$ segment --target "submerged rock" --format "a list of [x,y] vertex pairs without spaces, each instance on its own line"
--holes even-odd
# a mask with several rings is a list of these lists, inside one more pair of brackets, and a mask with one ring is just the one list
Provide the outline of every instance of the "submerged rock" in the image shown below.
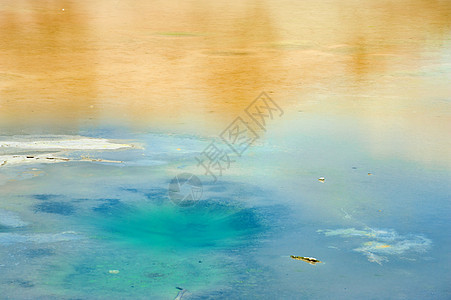
[[187,290],[179,287],[177,287],[175,288],[179,290],[179,291],[177,295],[174,299],[175,300],[182,300],[182,299],[187,292]]

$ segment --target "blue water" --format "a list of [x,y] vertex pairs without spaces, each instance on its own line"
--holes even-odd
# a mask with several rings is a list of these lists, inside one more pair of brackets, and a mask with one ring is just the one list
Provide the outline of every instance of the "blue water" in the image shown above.
[[[359,132],[357,124],[338,118],[301,118],[293,120],[288,118],[273,128],[241,157],[215,182],[197,166],[195,158],[208,144],[212,137],[190,134],[141,133],[125,128],[85,128],[78,133],[85,136],[112,138],[140,144],[143,148],[119,151],[71,152],[71,157],[86,155],[125,162],[121,164],[93,162],[71,162],[47,165],[23,166],[1,170],[0,208],[4,219],[0,229],[0,289],[5,299],[174,299],[181,288],[187,291],[182,299],[428,299],[445,299],[450,297],[449,247],[449,180],[447,167],[391,156],[381,157],[368,150],[369,137]],[[167,191],[170,180],[179,172],[193,172],[203,181],[203,197],[195,206],[179,207],[169,200]],[[323,262],[315,265],[291,259],[289,255],[312,256]],[[25,226],[4,225],[7,214],[9,220],[27,222]],[[35,176],[28,174],[33,168],[43,171]],[[318,177],[325,177],[325,182],[318,181]]]

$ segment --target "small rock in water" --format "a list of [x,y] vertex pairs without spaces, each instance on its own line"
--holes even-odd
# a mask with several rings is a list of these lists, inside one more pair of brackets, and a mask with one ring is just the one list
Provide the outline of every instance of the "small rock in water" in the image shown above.
[[317,179],[321,182],[325,182],[325,178],[323,177],[321,177]]
[[293,259],[297,260],[301,260],[313,265],[317,264],[315,263],[320,263],[322,262],[317,259],[312,257],[308,257],[296,256],[291,255],[290,257]]
[[121,271],[117,270],[109,270],[109,273],[112,274],[117,274]]

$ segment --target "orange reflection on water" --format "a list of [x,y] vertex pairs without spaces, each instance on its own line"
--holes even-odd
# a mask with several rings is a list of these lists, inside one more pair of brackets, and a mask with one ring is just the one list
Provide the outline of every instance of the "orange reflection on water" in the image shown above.
[[[310,108],[319,111],[333,109],[346,114],[365,114],[368,103],[354,100],[360,94],[376,97],[381,94],[406,102],[406,91],[421,89],[431,82],[430,75],[419,71],[440,63],[443,52],[450,49],[449,44],[451,1],[350,1],[232,1],[225,2],[197,1],[184,2],[158,1],[150,3],[146,1],[2,1],[0,17],[0,126],[12,125],[18,128],[51,124],[56,128],[75,127],[87,120],[107,119],[136,124],[179,128],[184,126],[207,127],[213,134],[238,114],[263,90],[272,91],[279,104],[287,110],[297,107],[312,97],[328,99],[342,98],[339,108],[331,104]],[[425,97],[438,97],[448,93],[446,84],[438,83]],[[429,107],[416,101],[417,109],[426,112],[427,123]],[[416,116],[409,116],[405,122],[417,124]],[[381,122],[379,117],[373,120],[370,113],[367,122]],[[370,111],[383,109],[375,102]],[[449,78],[449,64],[443,73]]]

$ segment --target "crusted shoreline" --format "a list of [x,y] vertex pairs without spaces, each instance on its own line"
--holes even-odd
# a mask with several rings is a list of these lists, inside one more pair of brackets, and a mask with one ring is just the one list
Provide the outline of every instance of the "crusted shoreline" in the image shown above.
[[[73,161],[103,162],[114,163],[121,163],[123,161],[107,160],[96,158],[81,157],[80,159],[72,159],[64,156],[70,151],[85,150],[93,151],[112,150],[122,150],[136,148],[134,145],[128,144],[118,143],[111,140],[99,138],[91,138],[76,136],[58,136],[36,137],[32,136],[28,137],[21,136],[7,141],[0,141],[0,151],[6,151],[11,153],[4,155],[0,155],[0,167],[13,166],[28,164],[55,163]],[[35,154],[23,154],[23,152],[30,150],[33,152],[55,150],[50,152]]]

